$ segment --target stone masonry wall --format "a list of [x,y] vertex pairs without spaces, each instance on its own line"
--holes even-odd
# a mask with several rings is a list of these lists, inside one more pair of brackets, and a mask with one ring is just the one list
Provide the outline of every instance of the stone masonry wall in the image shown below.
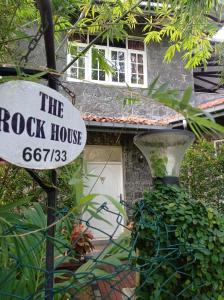
[[[112,86],[93,83],[79,82],[69,81],[67,85],[76,95],[76,103],[77,107],[82,113],[93,114],[100,116],[105,116],[118,117],[134,115],[151,119],[157,119],[169,117],[174,114],[174,111],[154,101],[147,96],[147,89],[129,89],[125,87]],[[193,79],[192,72],[185,70],[180,55],[176,55],[170,64],[163,63],[164,54],[168,46],[168,42],[163,42],[160,44],[151,44],[147,49],[147,55],[148,85],[159,75],[159,82],[162,83],[167,82],[171,87],[182,91],[189,86],[193,86]],[[124,99],[131,96],[139,101],[131,105],[124,107]]]
[[[167,108],[160,104],[150,99],[147,95],[147,89],[128,89],[127,87],[123,87],[95,84],[97,83],[68,81],[65,75],[63,80],[68,87],[76,93],[76,106],[82,113],[93,114],[101,116],[105,116],[118,117],[134,115],[151,119],[158,119],[168,117],[174,114],[172,110]],[[163,63],[164,53],[168,46],[168,42],[163,42],[159,44],[150,44],[146,52],[147,56],[148,82],[149,85],[159,74],[159,79],[160,83],[168,82],[171,87],[182,90],[190,85],[193,86],[193,81],[192,72],[186,71],[183,66],[180,55],[176,55],[170,64]],[[29,55],[29,62],[34,66],[45,66],[46,62],[43,38],[42,38],[36,49]],[[62,47],[59,41],[56,45],[57,70],[60,72],[67,65],[67,46],[65,42]],[[124,107],[124,101],[125,97],[130,97],[137,98],[139,101],[130,106],[131,105]],[[26,52],[28,43],[27,41],[18,42],[18,49],[20,49],[23,54]],[[37,29],[31,29],[26,33],[31,34],[35,34]]]
[[[74,91],[77,97],[76,107],[83,113],[87,113],[106,116],[121,116],[138,115],[142,117],[157,119],[159,118],[168,117],[175,112],[153,101],[147,97],[147,91],[143,89],[133,89],[133,96],[138,98],[140,102],[124,108],[123,105],[125,96],[130,96],[130,93],[126,87],[109,86],[84,82],[68,82],[65,75],[64,80],[70,89]],[[188,71],[184,69],[184,65],[181,59],[181,54],[177,53],[173,59],[169,64],[162,62],[165,52],[169,45],[168,41],[164,41],[160,43],[151,43],[147,48],[147,76],[149,85],[158,75],[160,83],[168,82],[171,87],[182,91],[189,86],[193,86],[193,78],[192,71]],[[43,36],[35,49],[29,56],[29,63],[34,67],[46,66],[46,61]],[[61,44],[60,39],[58,39],[55,46],[56,50],[57,69],[60,73],[67,64],[67,47],[66,43]],[[195,106],[218,98],[218,94],[204,93],[194,93],[191,103]],[[18,41],[17,53],[18,61],[27,51],[29,40]],[[37,31],[37,27],[26,30],[28,35],[35,35]],[[61,35],[61,41],[65,37]]]

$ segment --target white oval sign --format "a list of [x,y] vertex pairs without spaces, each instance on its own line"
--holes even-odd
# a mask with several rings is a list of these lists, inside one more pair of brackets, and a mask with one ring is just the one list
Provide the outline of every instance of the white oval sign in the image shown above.
[[0,85],[0,157],[5,160],[11,163],[21,167],[37,169],[53,169],[67,164],[72,161],[80,154],[84,147],[86,142],[86,128],[78,110],[74,107],[70,101],[56,91],[46,86],[37,83],[26,81],[11,81]]

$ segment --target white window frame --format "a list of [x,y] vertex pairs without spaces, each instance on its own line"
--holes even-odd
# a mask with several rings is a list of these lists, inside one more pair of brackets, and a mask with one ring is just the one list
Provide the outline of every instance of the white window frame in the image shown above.
[[127,65],[128,65],[127,61],[128,57],[127,53],[126,48],[113,47],[108,47],[109,53],[108,58],[109,62],[111,59],[112,51],[116,51],[117,52],[119,51],[124,53],[125,61],[124,59],[125,67],[125,82],[116,82],[112,81],[112,75],[114,74],[110,73],[109,76],[109,83],[111,83],[113,85],[118,85],[125,86],[128,80],[128,78],[127,74],[128,70]]
[[95,45],[89,50],[90,61],[90,65],[89,63],[90,68],[87,67],[88,70],[89,68],[89,74],[90,72],[88,79],[89,81],[100,84],[106,84],[109,80],[109,76],[105,71],[105,81],[97,80],[92,79],[92,69],[93,71],[92,64],[92,49],[93,47],[98,50],[98,49],[105,50],[105,57],[107,60],[108,54],[108,48],[107,46]]
[[[67,72],[67,80],[75,82],[91,82],[104,85],[121,86],[127,86],[127,84],[132,87],[141,88],[147,88],[147,62],[146,47],[144,43],[144,50],[140,50],[128,49],[128,40],[141,41],[143,42],[143,40],[139,38],[133,37],[127,37],[126,40],[126,48],[109,46],[109,38],[107,41],[107,46],[101,45],[93,45],[97,49],[101,49],[105,50],[105,57],[109,62],[111,59],[111,51],[120,51],[124,52],[125,56],[125,82],[112,82],[112,74],[105,74],[105,81],[95,80],[92,79],[92,47],[85,55],[85,79],[81,80],[76,78],[71,77],[71,66]],[[143,66],[144,84],[135,84],[131,83],[131,53],[142,54],[143,56]],[[85,47],[89,44],[74,42],[79,47]],[[72,56],[69,52],[67,58],[67,63],[70,63]],[[89,36],[88,39],[89,41]]]
[[[147,85],[147,65],[146,52],[144,51],[135,50],[131,49],[128,49],[128,60],[130,67],[128,70],[128,77],[130,82],[130,86],[134,87],[145,86]],[[135,84],[131,83],[131,55],[132,53],[141,54],[143,55],[143,69],[144,83],[142,84]]]
[[[90,61],[90,56],[89,51],[85,54],[84,58],[85,56],[85,77],[87,78],[89,77],[88,72],[89,74],[89,68],[86,67],[89,65]],[[81,80],[76,78],[71,77],[71,70],[72,66],[70,66],[67,72],[68,77],[68,81],[72,81],[81,82],[87,80],[85,79]],[[77,47],[82,47],[84,48],[88,45],[84,43],[75,43],[73,44]],[[71,62],[72,58],[72,56],[69,52],[67,55],[67,64]]]

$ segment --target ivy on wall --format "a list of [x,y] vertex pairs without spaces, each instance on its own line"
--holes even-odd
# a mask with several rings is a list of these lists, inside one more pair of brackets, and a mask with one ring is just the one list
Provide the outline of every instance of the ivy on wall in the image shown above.
[[164,185],[160,183],[156,183],[153,189],[145,194],[143,199],[136,203],[134,215],[134,229],[132,235],[132,239],[138,252],[137,264],[141,271],[139,286],[137,291],[138,300],[194,299],[209,300],[214,299],[223,300],[224,298],[224,227],[224,220],[218,212],[211,208],[207,208],[203,203],[190,199],[188,194],[180,187],[172,185]]

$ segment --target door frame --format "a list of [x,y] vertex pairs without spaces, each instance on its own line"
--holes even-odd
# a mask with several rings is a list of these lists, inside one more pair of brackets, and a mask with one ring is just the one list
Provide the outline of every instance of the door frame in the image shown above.
[[[89,147],[100,148],[104,147],[108,149],[115,148],[119,148],[121,152],[120,155],[120,161],[116,161],[118,162],[107,160],[109,161],[89,161],[86,159],[85,158],[86,167],[89,165],[95,165],[102,166],[101,172],[103,172],[103,171],[107,164],[108,165],[117,165],[121,166],[120,187],[121,185],[121,197],[123,201],[125,201],[125,197],[124,192],[125,194],[124,187],[124,173],[123,154],[123,147],[119,145],[120,146],[104,145],[86,145],[86,147]],[[97,182],[100,180],[100,176],[98,176],[94,182],[94,184],[92,187],[88,187],[87,191],[88,193],[87,195],[93,192],[92,190]],[[99,243],[103,242],[103,243],[107,241],[109,239],[105,238],[97,239],[99,238],[93,240],[93,242]],[[125,221],[123,217],[123,221],[122,224],[125,225]],[[118,201],[122,200],[120,198],[120,197],[118,197]],[[117,238],[116,236],[115,240]]]
[[[89,164],[96,164],[94,163],[103,164],[121,164],[122,174],[121,178],[122,196],[122,200],[125,201],[125,194],[124,177],[124,173],[125,175],[124,168],[124,164],[123,151],[123,147],[120,145],[102,145],[96,144],[98,145],[90,144],[88,146],[87,144],[85,148],[92,147],[96,148],[100,148],[104,147],[109,149],[112,148],[119,148],[121,151],[121,161],[119,162],[113,162],[109,161],[109,160],[105,162],[106,161],[99,161],[101,162],[93,161],[89,161],[85,158],[85,154],[84,155],[84,157],[86,165]],[[85,152],[85,150],[84,148],[84,154]],[[99,178],[98,179],[99,181]]]

